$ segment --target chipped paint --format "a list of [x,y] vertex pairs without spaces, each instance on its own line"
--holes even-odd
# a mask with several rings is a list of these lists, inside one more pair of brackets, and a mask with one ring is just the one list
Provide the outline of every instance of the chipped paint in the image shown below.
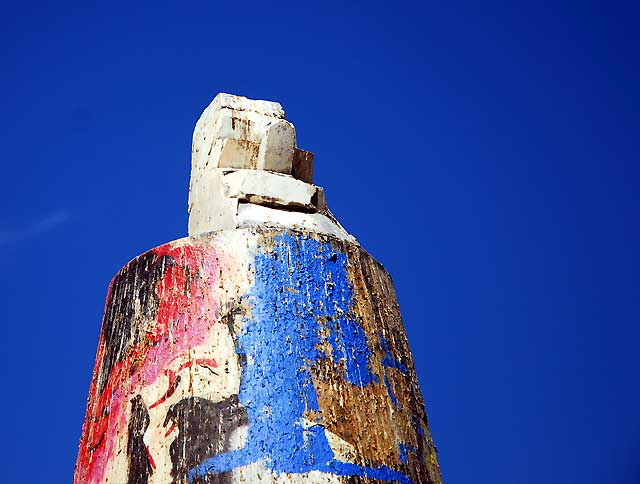
[[147,252],[126,265],[112,281],[107,301],[74,480],[74,484],[121,483],[134,484],[269,482],[363,482],[440,483],[441,479],[419,388],[391,280],[380,264],[356,244],[330,236],[284,229],[246,228],[180,239]]

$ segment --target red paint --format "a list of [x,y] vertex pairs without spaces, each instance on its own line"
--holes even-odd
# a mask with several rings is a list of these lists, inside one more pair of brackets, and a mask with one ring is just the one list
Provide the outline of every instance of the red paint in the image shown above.
[[214,359],[194,359],[196,360],[191,360],[184,363],[175,371],[168,369],[163,371],[164,374],[168,376],[169,381],[168,388],[161,398],[157,401],[150,405],[150,409],[154,408],[158,405],[164,403],[174,392],[177,386],[177,376],[181,371],[194,365],[199,366],[204,366],[210,368],[214,368],[218,366]]
[[[155,319],[148,321],[144,336],[139,343],[129,348],[124,359],[114,364],[103,391],[98,395],[97,379],[106,351],[102,338],[99,342],[87,409],[74,480],[75,484],[88,484],[102,481],[109,461],[113,456],[130,412],[129,401],[141,386],[152,385],[163,373],[169,377],[169,386],[166,394],[151,406],[156,406],[166,400],[179,372],[194,365],[216,368],[218,363],[212,359],[196,359],[183,362],[177,371],[164,370],[176,359],[187,357],[190,349],[203,343],[211,326],[215,321],[214,316],[220,304],[218,293],[210,289],[217,286],[221,268],[219,264],[227,265],[229,260],[212,247],[192,246],[174,247],[170,242],[153,250],[157,256],[169,256],[172,260],[155,289],[159,302]],[[135,263],[135,259],[121,270],[127,271],[128,266]],[[112,280],[107,301],[110,301]]]
[[149,462],[151,466],[154,470],[156,469],[156,465],[152,456],[149,450],[148,446],[145,445],[146,454]]
[[176,423],[172,424],[170,428],[169,428],[165,434],[165,438],[169,436],[175,429],[176,427]]

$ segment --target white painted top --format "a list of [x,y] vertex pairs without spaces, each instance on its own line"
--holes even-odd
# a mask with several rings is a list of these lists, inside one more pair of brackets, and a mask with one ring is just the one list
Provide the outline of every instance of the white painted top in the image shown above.
[[198,120],[193,135],[191,176],[189,199],[189,236],[214,231],[260,225],[281,226],[329,234],[354,242],[354,238],[343,229],[326,207],[323,190],[311,183],[313,171],[313,154],[297,148],[295,126],[285,119],[283,107],[277,102],[248,99],[244,97],[222,93],[217,95]]

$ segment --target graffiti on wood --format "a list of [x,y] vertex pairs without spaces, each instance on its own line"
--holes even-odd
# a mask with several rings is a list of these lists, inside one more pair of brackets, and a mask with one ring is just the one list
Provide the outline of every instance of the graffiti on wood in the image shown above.
[[110,286],[75,475],[75,484],[107,483],[152,484],[263,482],[366,482],[441,483],[441,479],[418,384],[391,281],[382,267],[357,245],[329,237],[285,230],[245,229],[182,239],[157,248],[133,260],[118,273]]

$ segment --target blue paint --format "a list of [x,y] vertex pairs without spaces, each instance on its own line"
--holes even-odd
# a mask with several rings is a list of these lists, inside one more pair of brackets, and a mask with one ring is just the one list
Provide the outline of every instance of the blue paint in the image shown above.
[[384,383],[388,394],[391,400],[396,407],[400,407],[400,405],[390,385],[387,375],[385,373],[384,378]]
[[377,376],[371,371],[369,363],[370,351],[368,346],[366,337],[362,328],[357,322],[345,317],[341,317],[329,326],[331,332],[328,339],[332,347],[332,356],[335,362],[341,360],[345,363],[345,379],[351,383],[356,385],[363,386],[380,381]]
[[382,333],[379,333],[378,335],[382,348],[385,353],[385,355],[381,361],[382,365],[391,368],[395,368],[399,370],[404,374],[407,374],[408,372],[407,368],[396,358],[392,354],[390,347]]
[[[382,365],[385,367],[399,369],[403,374],[407,374],[407,369],[398,359],[394,357],[388,344],[382,333],[379,333],[378,335],[381,346],[384,352],[384,356],[381,361]],[[389,397],[396,407],[401,407],[392,389],[385,371],[384,379],[384,383]]]
[[404,443],[400,443],[399,448],[400,458],[403,463],[407,463],[408,461],[408,455],[411,451],[413,454],[416,450],[413,447],[409,445]]
[[340,475],[365,476],[383,480],[410,484],[411,480],[403,474],[385,466],[375,467],[361,466],[337,460],[330,448],[323,426],[303,421],[305,413],[320,410],[310,372],[313,363],[328,356],[316,347],[327,340],[332,348],[331,356],[336,362],[344,357],[345,379],[352,383],[363,386],[378,381],[369,364],[371,355],[364,332],[357,322],[349,318],[349,311],[353,301],[353,290],[347,275],[345,255],[334,251],[331,246],[312,239],[284,234],[275,238],[273,251],[258,254],[255,261],[256,281],[250,295],[252,318],[237,339],[237,352],[246,356],[238,400],[247,410],[250,423],[245,448],[213,457],[191,470],[189,479],[212,472],[223,472],[259,461],[276,473],[303,473],[315,470]]

